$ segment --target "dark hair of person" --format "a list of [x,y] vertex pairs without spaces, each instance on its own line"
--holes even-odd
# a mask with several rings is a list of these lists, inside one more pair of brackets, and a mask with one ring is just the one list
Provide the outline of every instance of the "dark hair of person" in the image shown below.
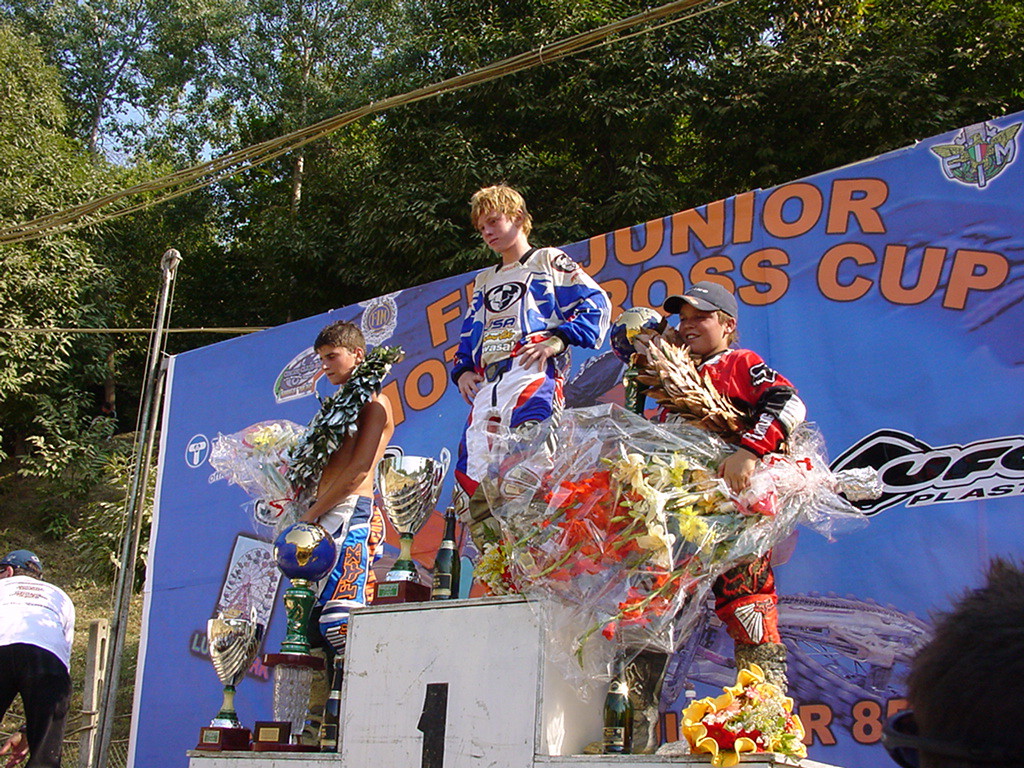
[[[1024,701],[1024,572],[1018,564],[997,558],[991,562],[986,584],[965,594],[950,612],[938,617],[933,638],[915,655],[908,680],[908,697],[921,736],[950,741],[977,748],[1016,751]],[[972,768],[993,763],[977,763],[932,754],[920,750],[920,768]]]
[[337,321],[327,326],[320,331],[314,343],[314,351],[324,346],[343,347],[352,351],[359,349],[365,349],[366,345],[364,336],[359,327],[349,321]]
[[9,565],[0,566],[0,568],[10,567],[12,571],[11,576],[27,576],[38,579],[41,578],[41,574],[37,569],[17,566],[8,564]]

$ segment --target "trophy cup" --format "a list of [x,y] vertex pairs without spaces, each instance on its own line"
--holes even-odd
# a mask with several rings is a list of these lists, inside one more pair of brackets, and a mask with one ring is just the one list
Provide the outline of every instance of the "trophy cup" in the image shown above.
[[316,600],[314,583],[325,576],[334,565],[337,555],[334,540],[321,526],[308,523],[297,523],[280,533],[274,544],[275,558],[280,569],[292,582],[284,594],[287,623],[286,635],[279,653],[264,655],[264,664],[274,669],[274,720],[257,722],[253,746],[254,751],[319,751],[319,746],[302,746],[299,741],[306,717],[313,673],[324,667],[323,659],[312,655],[306,630],[312,608]]
[[417,456],[385,455],[377,467],[376,482],[382,507],[400,537],[400,555],[382,583],[376,585],[373,604],[382,604],[427,601],[430,596],[430,588],[418,582],[416,570],[411,554],[413,540],[435,508],[450,461],[450,452],[443,448],[438,459]]
[[235,687],[243,678],[255,659],[264,631],[263,625],[256,622],[256,612],[253,606],[248,617],[228,617],[220,615],[207,621],[207,634],[209,651],[217,676],[224,686],[222,706],[216,717],[211,721],[210,726],[202,728],[197,749],[214,751],[229,750],[249,750],[250,730],[242,726],[234,706]]

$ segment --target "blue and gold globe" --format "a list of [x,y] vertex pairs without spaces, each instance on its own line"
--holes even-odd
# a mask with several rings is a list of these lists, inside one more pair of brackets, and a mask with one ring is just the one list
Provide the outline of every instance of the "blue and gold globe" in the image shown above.
[[298,522],[283,531],[274,542],[275,559],[280,570],[291,580],[300,579],[316,581],[324,577],[334,565],[336,558],[336,548],[334,540],[321,526],[310,523]]
[[609,335],[612,349],[614,353],[620,360],[628,365],[632,354],[636,351],[633,345],[634,340],[638,334],[644,331],[651,331],[658,332],[663,329],[665,322],[661,314],[655,310],[647,307],[634,307],[623,311],[611,326]]

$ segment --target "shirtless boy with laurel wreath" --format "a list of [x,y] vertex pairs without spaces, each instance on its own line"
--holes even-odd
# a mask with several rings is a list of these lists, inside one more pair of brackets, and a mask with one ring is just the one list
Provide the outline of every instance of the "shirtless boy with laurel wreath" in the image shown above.
[[[298,521],[321,525],[334,540],[337,548],[336,564],[320,584],[318,625],[320,632],[334,658],[330,698],[339,700],[350,612],[371,602],[375,580],[372,568],[379,557],[385,531],[383,515],[373,502],[375,472],[396,427],[389,397],[381,393],[381,385],[392,364],[401,358],[400,348],[378,347],[368,353],[362,332],[354,323],[338,321],[321,330],[313,345],[327,380],[340,389],[325,401],[304,436],[288,457],[288,478],[296,488],[315,488],[315,500]],[[333,751],[337,746],[336,726],[325,723],[320,736],[322,750]]]
[[[375,470],[395,429],[392,407],[388,397],[378,391],[366,392],[366,401],[359,409],[355,425],[337,425],[345,434],[337,448],[330,452],[316,486],[316,499],[299,521],[320,524],[334,538],[338,548],[337,563],[323,583],[318,601],[323,607],[319,621],[322,634],[338,654],[343,653],[350,609],[368,604],[374,581],[372,567],[378,556],[384,533],[383,515],[373,504]],[[344,388],[349,385],[354,373],[366,358],[366,346],[362,331],[352,323],[339,321],[324,328],[317,337],[314,346],[326,377],[331,384]]]

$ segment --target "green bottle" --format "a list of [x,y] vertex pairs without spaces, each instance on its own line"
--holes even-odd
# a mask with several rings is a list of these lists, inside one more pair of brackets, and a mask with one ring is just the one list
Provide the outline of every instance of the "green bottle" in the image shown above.
[[605,700],[603,714],[603,751],[607,754],[631,754],[633,722],[633,709],[630,701],[627,681],[622,660],[617,655],[613,664],[613,674]]
[[332,670],[329,695],[324,707],[324,717],[320,731],[320,752],[336,753],[339,751],[339,740],[341,689],[344,675],[343,659],[340,655],[335,657]]
[[434,564],[431,600],[441,600],[458,599],[461,570],[460,556],[456,539],[456,518],[454,508],[450,506],[445,513],[445,529]]

